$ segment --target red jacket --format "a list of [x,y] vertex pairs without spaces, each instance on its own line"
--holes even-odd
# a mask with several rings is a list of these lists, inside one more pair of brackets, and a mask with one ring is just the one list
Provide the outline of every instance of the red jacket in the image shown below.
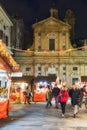
[[66,90],[67,91],[61,90],[60,89],[59,98],[60,98],[60,102],[67,102],[67,101],[69,97],[68,91]]

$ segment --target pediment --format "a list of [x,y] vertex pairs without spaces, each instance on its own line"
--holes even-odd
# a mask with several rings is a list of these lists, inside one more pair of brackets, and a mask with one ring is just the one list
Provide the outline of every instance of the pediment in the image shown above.
[[60,24],[56,21],[51,19],[49,20],[44,22],[44,25],[47,26],[58,26]]
[[49,18],[44,20],[43,20],[33,25],[33,27],[41,26],[42,27],[50,27],[48,26],[52,27],[56,27],[54,26],[59,27],[64,27],[62,28],[66,27],[65,28],[70,26],[66,23],[58,19],[56,19],[52,17]]

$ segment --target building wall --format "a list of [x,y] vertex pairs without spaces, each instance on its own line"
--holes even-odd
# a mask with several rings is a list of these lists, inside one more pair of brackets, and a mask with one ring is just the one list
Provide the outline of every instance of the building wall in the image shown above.
[[[68,87],[70,87],[75,81],[76,80],[81,80],[81,76],[87,76],[87,49],[78,50],[72,47],[70,41],[70,30],[69,32],[70,27],[69,25],[63,22],[62,21],[52,17],[48,17],[50,18],[46,19],[34,24],[33,26],[34,34],[34,40],[33,49],[25,53],[23,52],[16,52],[15,57],[16,61],[21,65],[21,69],[23,73],[23,75],[31,75],[36,77],[39,76],[48,76],[50,75],[55,76],[59,76],[59,77],[62,81],[66,81]],[[49,40],[50,38],[53,39],[51,38],[55,39],[55,49],[53,50],[49,50]],[[63,48],[63,45],[65,45],[65,48]]]
[[[81,80],[81,76],[87,76],[87,61],[86,59],[87,55],[87,51],[82,50],[80,51],[76,50],[78,51],[73,51],[63,54],[61,53],[59,56],[58,52],[47,52],[49,53],[41,52],[33,52],[33,55],[35,56],[30,55],[29,52],[25,54],[25,56],[24,57],[19,52],[17,54],[16,52],[16,57],[15,57],[17,62],[21,65],[21,69],[23,73],[23,75],[29,75],[29,76],[31,75],[36,77],[37,76],[48,76],[50,73],[50,75],[54,75],[59,76],[59,77],[62,81],[66,81],[67,85],[70,86],[73,82],[73,80],[77,80],[78,78],[79,82]],[[28,70],[30,71],[26,71],[26,68],[32,68],[30,69]],[[79,52],[80,54],[82,56],[79,56]]]
[[0,4],[0,39],[2,39],[4,43],[8,46],[11,46],[11,28],[13,25],[12,21],[11,20],[6,12]]

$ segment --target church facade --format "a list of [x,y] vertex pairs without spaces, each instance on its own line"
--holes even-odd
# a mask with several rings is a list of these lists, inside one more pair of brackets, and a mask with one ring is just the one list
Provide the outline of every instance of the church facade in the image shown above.
[[[57,77],[57,76],[63,81],[65,81],[68,87],[74,83],[76,80],[81,81],[81,76],[87,76],[87,47],[78,49],[77,48],[73,48],[71,44],[70,38],[71,33],[69,32],[75,32],[70,30],[72,29],[72,27],[68,22],[67,16],[65,20],[66,21],[61,21],[58,17],[58,10],[55,8],[51,8],[50,11],[50,17],[41,21],[37,22],[36,23],[32,25],[32,27],[34,31],[34,42],[31,48],[27,49],[27,51],[17,52],[16,51],[14,59],[15,58],[18,64],[20,64],[21,69],[24,76],[35,76],[33,77],[42,76],[53,76]],[[71,17],[70,16],[70,13],[68,17],[72,18],[72,22],[74,26],[74,21],[75,19]],[[72,34],[73,36],[75,35],[73,34]],[[74,27],[73,28],[74,31]]]

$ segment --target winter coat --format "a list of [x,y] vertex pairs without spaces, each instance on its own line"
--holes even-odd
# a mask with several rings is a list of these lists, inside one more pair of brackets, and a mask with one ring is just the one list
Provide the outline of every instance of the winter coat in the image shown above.
[[57,97],[55,96],[59,96],[58,95],[60,91],[61,90],[57,87],[54,87],[52,91],[52,96]]
[[82,96],[81,98],[81,93],[80,89],[77,89],[73,90],[75,89],[70,89],[69,92],[69,94],[71,98],[72,105],[77,105],[81,104],[81,100]]
[[68,91],[66,90],[60,90],[59,94],[59,98],[60,102],[67,102],[67,101],[69,97]]
[[49,88],[46,93],[46,99],[47,101],[51,101],[52,99],[52,92]]

